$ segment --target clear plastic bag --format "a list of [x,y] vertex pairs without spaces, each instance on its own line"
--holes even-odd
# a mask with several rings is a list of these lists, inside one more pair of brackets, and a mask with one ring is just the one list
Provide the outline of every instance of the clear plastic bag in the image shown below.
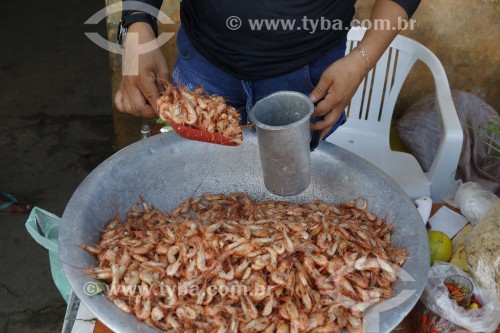
[[[482,188],[482,186],[475,182],[468,182],[461,185],[461,181],[455,183],[455,185],[450,188],[447,194],[445,194],[445,202],[459,208],[462,214],[469,220],[471,224],[476,225],[481,218],[490,210],[493,205],[500,201],[500,199],[493,193]],[[453,202],[450,201],[450,197],[453,197]]]
[[490,210],[479,222],[469,234],[465,243],[465,248],[469,270],[472,275],[481,286],[489,291],[500,300],[500,202],[497,202]]
[[455,204],[455,197],[459,188],[463,185],[462,179],[458,179],[452,184],[450,186],[445,192],[441,194],[442,197],[444,202],[449,205],[456,208],[460,208]]
[[459,326],[454,324],[446,319],[442,317],[428,308],[420,302],[416,306],[417,319],[416,328],[416,333],[467,333],[471,331],[465,329]]
[[[457,326],[476,332],[494,332],[500,322],[500,303],[495,297],[482,288],[467,274],[457,267],[446,263],[437,261],[430,269],[428,280],[420,300],[425,306],[429,310]],[[449,293],[447,288],[444,284],[444,280],[448,277],[454,275],[461,275],[467,277],[471,280],[474,289],[473,294],[482,304],[481,308],[466,309],[460,306],[453,300],[449,298]]]
[[58,242],[59,228],[61,221],[60,217],[34,206],[25,225],[27,230],[36,242],[37,242],[49,251],[50,262],[52,277],[55,284],[65,301],[68,302],[71,291],[71,287],[65,275],[59,255]]

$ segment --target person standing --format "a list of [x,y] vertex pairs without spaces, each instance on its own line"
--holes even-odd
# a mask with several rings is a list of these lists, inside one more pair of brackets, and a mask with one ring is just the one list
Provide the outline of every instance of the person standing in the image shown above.
[[[252,1],[230,0],[182,0],[180,9],[181,28],[177,37],[178,57],[172,74],[175,85],[181,84],[189,89],[202,85],[207,93],[221,95],[242,113],[242,120],[246,122],[246,112],[260,99],[276,91],[283,90],[299,91],[307,95],[315,104],[314,117],[324,117],[311,125],[311,130],[322,130],[322,136],[328,135],[346,120],[344,110],[369,70],[373,67],[399,32],[402,23],[408,20],[420,4],[420,0],[375,0],[370,19],[371,25],[362,40],[354,50],[345,56],[346,37],[354,12],[355,0],[286,0],[278,1],[260,0]],[[139,56],[139,75],[124,76],[115,97],[115,104],[120,111],[143,117],[157,117],[157,112],[154,108],[155,100],[160,96],[158,81],[165,80],[168,74],[165,59],[159,48]],[[138,33],[139,45],[153,40],[157,37],[156,18],[137,11],[124,11],[122,20],[128,31]],[[136,46],[124,39],[125,55],[137,53]],[[141,2],[160,8],[162,0],[141,0]]]

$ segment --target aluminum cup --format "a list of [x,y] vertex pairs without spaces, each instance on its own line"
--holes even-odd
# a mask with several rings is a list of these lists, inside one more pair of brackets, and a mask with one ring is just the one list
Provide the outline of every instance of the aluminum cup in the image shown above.
[[297,92],[287,91],[280,91],[270,95],[256,103],[249,113],[249,118],[256,127],[265,188],[274,194],[281,196],[289,196],[299,194],[309,186],[310,180],[310,135],[309,120],[315,107],[306,95]]

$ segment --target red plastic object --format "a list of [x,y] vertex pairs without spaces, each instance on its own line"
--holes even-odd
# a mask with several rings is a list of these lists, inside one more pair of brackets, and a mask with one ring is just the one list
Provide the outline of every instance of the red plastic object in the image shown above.
[[232,142],[227,138],[221,135],[188,127],[170,121],[170,125],[177,134],[187,139],[192,140],[223,145],[230,146],[238,146],[233,142]]

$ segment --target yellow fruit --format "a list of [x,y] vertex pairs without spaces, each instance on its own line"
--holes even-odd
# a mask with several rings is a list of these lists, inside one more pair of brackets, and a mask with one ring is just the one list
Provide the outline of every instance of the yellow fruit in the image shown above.
[[449,262],[452,256],[453,252],[453,247],[451,239],[444,233],[439,231],[432,230],[428,232],[430,247],[431,263],[430,261],[431,266],[433,265],[435,260],[443,261],[445,262]]
[[479,306],[475,303],[471,303],[469,307],[470,308],[479,308]]

